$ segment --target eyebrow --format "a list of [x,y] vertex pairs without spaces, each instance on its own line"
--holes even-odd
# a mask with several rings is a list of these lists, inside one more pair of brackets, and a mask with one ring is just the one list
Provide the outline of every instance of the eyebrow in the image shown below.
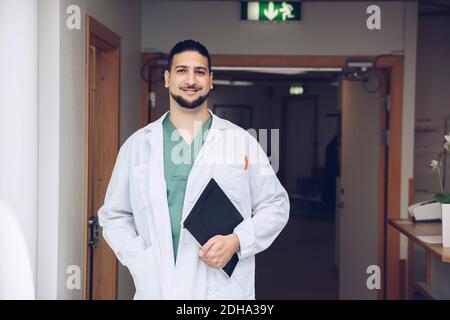
[[[207,68],[200,66],[196,66],[195,68],[194,66],[194,70],[202,70],[207,71]],[[188,69],[189,67],[185,65],[180,65],[175,67],[176,69],[179,68],[183,68]]]

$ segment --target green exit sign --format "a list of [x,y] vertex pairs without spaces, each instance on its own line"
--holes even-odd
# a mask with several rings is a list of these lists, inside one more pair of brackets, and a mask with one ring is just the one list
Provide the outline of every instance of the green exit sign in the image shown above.
[[284,1],[286,2],[274,1],[242,1],[241,4],[241,20],[256,21],[299,21],[301,16],[301,2],[292,2]]

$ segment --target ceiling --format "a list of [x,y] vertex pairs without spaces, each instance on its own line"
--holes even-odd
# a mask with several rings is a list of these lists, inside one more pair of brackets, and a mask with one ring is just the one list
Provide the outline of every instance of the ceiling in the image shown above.
[[423,0],[419,1],[419,16],[422,17],[433,17],[446,16],[450,16],[450,0]]

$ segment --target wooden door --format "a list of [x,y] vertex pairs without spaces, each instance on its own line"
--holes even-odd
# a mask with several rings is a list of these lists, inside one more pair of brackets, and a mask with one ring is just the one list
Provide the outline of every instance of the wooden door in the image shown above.
[[[385,77],[380,75],[380,90],[374,93],[367,92],[360,81],[351,81],[343,80],[340,84],[342,118],[341,127],[341,172],[338,215],[339,235],[339,294],[341,299],[377,299],[382,289],[369,289],[367,285],[368,273],[368,267],[375,265],[384,270],[383,262],[379,258],[379,245],[384,242],[384,233],[379,230],[385,230],[384,221],[380,217],[384,211],[386,181],[385,154],[386,146],[383,136],[383,132],[386,127],[386,111],[384,107],[383,98],[386,88]],[[378,81],[371,79],[371,84]]]
[[117,261],[113,252],[102,237],[97,216],[98,209],[102,206],[119,148],[119,132],[120,50],[120,38],[105,27],[92,18],[88,16],[88,34],[87,91],[88,95],[87,108],[87,192],[86,233],[85,244],[86,254],[85,259],[86,263],[85,274],[86,284],[85,299],[117,299]]

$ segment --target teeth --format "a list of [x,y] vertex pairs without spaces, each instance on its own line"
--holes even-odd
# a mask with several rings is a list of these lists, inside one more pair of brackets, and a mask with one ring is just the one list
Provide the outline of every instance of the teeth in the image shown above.
[[188,94],[192,94],[191,95],[196,93],[198,90],[188,89],[184,89],[182,90]]

